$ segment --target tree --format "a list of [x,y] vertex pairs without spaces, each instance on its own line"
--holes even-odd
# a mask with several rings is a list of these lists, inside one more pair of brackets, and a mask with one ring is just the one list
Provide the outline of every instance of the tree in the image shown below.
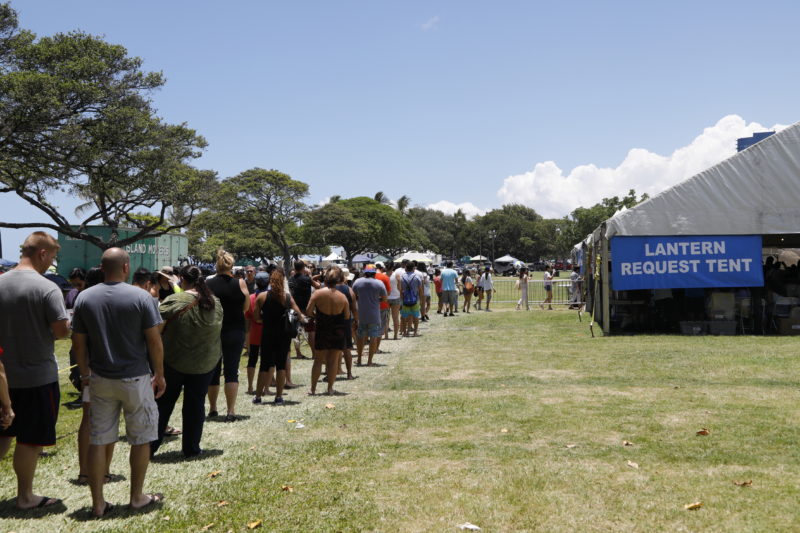
[[[148,98],[149,93],[165,83],[161,74],[141,72],[141,59],[128,57],[126,49],[81,32],[75,32],[36,39],[34,35],[17,27],[16,14],[6,3],[0,6],[0,193],[13,193],[38,210],[46,220],[27,223],[0,222],[0,227],[20,228],[46,227],[74,238],[86,240],[102,248],[120,246],[175,230],[189,223],[194,213],[205,204],[217,183],[212,173],[198,171],[187,164],[188,160],[198,157],[206,142],[185,125],[167,125],[156,116]],[[51,198],[55,193],[65,193],[85,199],[84,218],[74,227]],[[108,241],[87,233],[87,225],[101,222],[113,228]],[[147,223],[130,215],[143,209],[157,217]],[[124,225],[138,229],[129,236],[121,239],[116,230]]]
[[214,262],[217,250],[222,248],[241,258],[247,258],[265,262],[279,254],[278,249],[264,231],[255,231],[253,227],[241,222],[235,215],[224,210],[213,210],[209,209],[198,214],[188,228],[186,234],[189,241],[189,255],[199,261]]
[[293,179],[288,175],[278,171],[253,168],[223,181],[221,187],[221,205],[223,210],[236,218],[237,222],[253,233],[265,232],[283,258],[285,272],[290,272],[291,266],[292,250],[305,244],[295,241],[296,233],[293,231],[301,221],[307,207],[303,201],[309,194],[308,184]]
[[568,236],[568,240],[573,245],[583,240],[588,234],[593,232],[600,224],[612,216],[623,207],[630,208],[650,198],[645,192],[638,199],[635,190],[630,189],[627,195],[621,198],[616,196],[609,198],[604,198],[598,203],[588,208],[580,207],[574,210],[570,215],[570,223],[565,232]]
[[365,252],[395,248],[404,244],[410,224],[403,216],[390,206],[367,197],[355,197],[324,205],[307,213],[302,229],[306,242],[313,242],[329,246],[336,245],[343,247],[348,265],[352,267],[352,259],[357,255]]
[[[508,204],[488,212],[484,215],[475,219],[476,230],[487,243],[484,249],[489,251],[494,244],[495,256],[501,256],[507,253],[522,260],[530,261],[538,256],[537,246],[541,238],[537,234],[536,228],[542,217],[531,208],[518,204]],[[490,229],[496,231],[493,244],[489,235]]]

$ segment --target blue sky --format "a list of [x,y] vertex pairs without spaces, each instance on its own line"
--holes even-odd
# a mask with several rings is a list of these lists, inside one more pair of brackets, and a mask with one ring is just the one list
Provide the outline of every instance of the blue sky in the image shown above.
[[[22,26],[42,35],[80,29],[127,47],[130,54],[143,57],[145,69],[164,71],[168,82],[153,98],[165,120],[188,123],[209,140],[209,148],[196,164],[226,177],[255,166],[278,169],[310,184],[313,203],[335,194],[350,196],[384,191],[391,199],[407,193],[415,204],[451,207],[442,200],[477,212],[518,200],[549,216],[564,216],[573,208],[613,195],[667,186],[732,154],[736,136],[798,120],[797,97],[796,21],[800,10],[798,2],[662,2],[414,1],[392,2],[358,1],[277,2],[15,0]],[[33,214],[16,200],[0,197],[2,220],[32,220]],[[11,258],[25,232],[3,231],[4,256]],[[675,163],[674,154],[689,150],[690,162]],[[69,213],[74,205],[66,198],[58,200]],[[646,172],[636,173],[643,160],[650,164]]]

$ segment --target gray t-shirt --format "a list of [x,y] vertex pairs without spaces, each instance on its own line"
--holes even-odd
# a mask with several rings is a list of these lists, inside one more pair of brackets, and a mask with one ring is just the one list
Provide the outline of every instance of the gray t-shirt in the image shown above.
[[380,281],[374,278],[363,277],[356,280],[352,287],[358,299],[358,306],[359,322],[363,324],[381,324],[380,311],[380,297],[387,295],[385,285]]
[[72,326],[74,332],[88,335],[89,366],[92,372],[109,379],[119,379],[136,377],[150,373],[147,344],[143,331],[157,325],[162,322],[158,307],[148,292],[124,283],[103,283],[82,291],[76,300]]
[[5,352],[2,358],[10,388],[25,388],[36,387],[58,381],[58,369],[54,351],[54,338],[49,324],[68,318],[61,292],[57,285],[34,270],[13,270],[0,276],[0,344]]

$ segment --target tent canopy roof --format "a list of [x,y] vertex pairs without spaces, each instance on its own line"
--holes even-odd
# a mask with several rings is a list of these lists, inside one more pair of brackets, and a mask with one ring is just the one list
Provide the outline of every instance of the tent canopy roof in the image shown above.
[[519,260],[507,254],[505,256],[495,259],[495,262],[504,263],[511,263],[519,261]]
[[754,235],[800,233],[800,123],[796,123],[716,165],[666,190],[641,204],[616,214],[606,221],[605,237],[622,236],[671,235]]

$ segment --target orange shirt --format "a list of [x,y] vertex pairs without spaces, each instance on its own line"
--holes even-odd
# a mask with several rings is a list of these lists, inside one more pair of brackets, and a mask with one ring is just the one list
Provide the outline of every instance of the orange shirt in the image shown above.
[[[389,277],[385,274],[381,272],[376,272],[375,278],[380,281],[384,284],[387,292],[387,295],[391,293],[391,286]],[[388,301],[380,301],[380,309],[388,309],[389,307]]]

